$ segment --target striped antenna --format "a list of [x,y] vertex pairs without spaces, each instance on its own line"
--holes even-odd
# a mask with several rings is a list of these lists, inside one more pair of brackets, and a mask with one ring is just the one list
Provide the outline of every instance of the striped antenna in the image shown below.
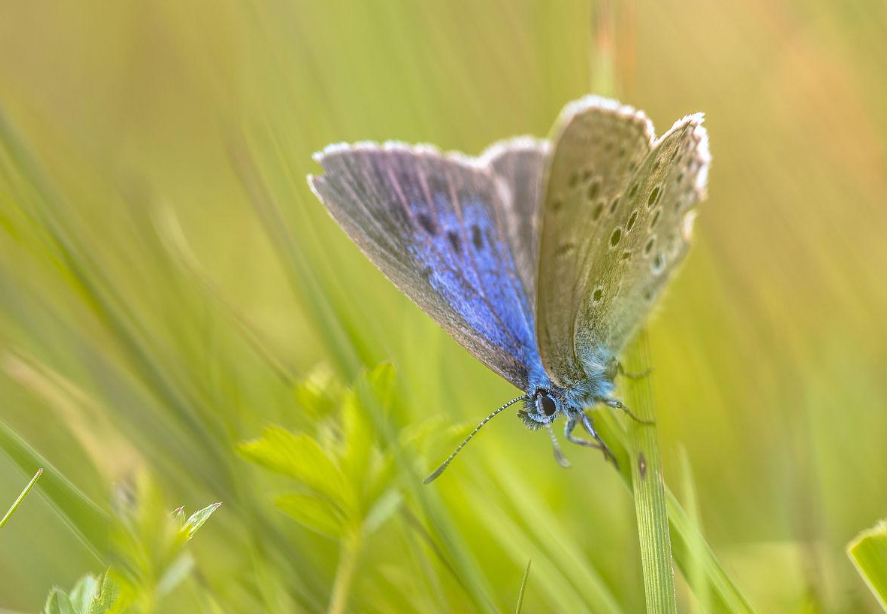
[[478,432],[483,426],[502,411],[519,401],[527,399],[526,395],[511,400],[494,411],[482,421],[438,468],[422,482],[427,485],[440,476],[455,457],[462,449]]

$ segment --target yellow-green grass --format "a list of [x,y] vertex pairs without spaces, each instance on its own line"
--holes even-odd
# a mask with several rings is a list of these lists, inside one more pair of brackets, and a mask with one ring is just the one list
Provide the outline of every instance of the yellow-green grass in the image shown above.
[[[469,356],[385,281],[326,215],[307,188],[304,176],[318,170],[309,155],[329,142],[395,138],[477,153],[493,140],[525,132],[543,136],[563,103],[615,80],[617,96],[649,112],[661,132],[683,113],[706,111],[714,158],[709,201],[700,208],[695,248],[648,327],[656,426],[664,480],[678,496],[665,495],[675,561],[677,610],[686,611],[699,599],[716,611],[736,611],[745,600],[759,612],[878,612],[879,607],[843,551],[846,542],[884,513],[886,450],[887,285],[883,283],[887,136],[884,10],[877,0],[731,3],[694,0],[620,4],[611,11],[613,75],[603,75],[591,37],[602,9],[583,2],[489,1],[159,2],[147,3],[4,3],[0,13],[0,407],[5,457],[0,460],[0,501],[12,502],[39,465],[48,468],[36,489],[0,533],[0,608],[36,613],[53,586],[71,587],[88,572],[98,577],[120,555],[110,532],[121,490],[147,470],[163,502],[156,511],[224,502],[190,546],[196,568],[156,606],[163,612],[316,612],[344,602],[347,611],[511,611],[522,594],[521,612],[636,612],[645,609],[644,573],[633,496],[599,454],[567,448],[573,467],[563,471],[552,460],[549,440],[506,415],[497,417],[430,488],[420,482],[476,421],[516,393]],[[289,517],[274,502],[298,490],[291,479],[265,471],[237,451],[272,425],[330,442],[342,431],[341,395],[357,395],[375,455],[391,454],[401,504],[351,550]],[[380,400],[365,372],[388,360],[394,368],[392,398]],[[632,424],[602,411],[597,421],[615,448]],[[522,592],[520,580],[530,558],[533,567]]]

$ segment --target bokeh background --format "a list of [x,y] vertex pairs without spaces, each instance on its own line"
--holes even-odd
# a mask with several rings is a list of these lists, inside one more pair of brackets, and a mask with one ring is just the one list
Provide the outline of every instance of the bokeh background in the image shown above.
[[[385,280],[334,225],[306,187],[305,175],[319,171],[310,154],[330,142],[397,139],[478,153],[490,142],[516,134],[545,135],[563,104],[595,89],[646,110],[661,132],[686,113],[705,111],[714,161],[691,256],[649,326],[655,404],[667,482],[695,516],[723,566],[757,611],[860,613],[879,609],[843,552],[849,540],[887,514],[887,200],[887,6],[880,0],[749,0],[740,3],[693,0],[608,4],[503,0],[430,2],[333,0],[64,2],[0,2],[0,408],[6,452],[25,441],[31,450],[0,458],[0,508],[13,500],[29,477],[28,459],[40,453],[67,495],[32,494],[0,534],[0,611],[38,612],[51,586],[66,586],[113,563],[133,570],[156,612],[315,612],[332,607],[355,612],[512,611],[528,558],[533,560],[523,611],[639,612],[645,604],[631,493],[598,455],[568,448],[574,467],[564,472],[552,461],[549,440],[506,415],[491,424],[437,483],[423,489],[416,484],[470,425],[516,392],[469,356]],[[190,545],[195,570],[171,591],[157,590],[164,565],[148,530],[136,555],[104,534],[151,496],[160,510],[224,502]],[[255,441],[270,424],[312,441],[343,470],[332,478],[321,459],[276,475]],[[352,503],[298,499],[340,480]],[[363,373],[386,360],[393,366],[393,391],[383,407],[368,407],[391,371]],[[680,608],[704,608],[678,579]]]

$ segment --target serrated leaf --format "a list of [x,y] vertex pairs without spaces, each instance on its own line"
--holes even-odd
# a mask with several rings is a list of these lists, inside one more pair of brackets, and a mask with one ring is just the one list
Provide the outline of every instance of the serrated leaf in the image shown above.
[[275,505],[283,512],[307,528],[326,537],[338,538],[342,536],[346,518],[342,511],[332,501],[310,493],[290,493],[278,497],[275,501]]
[[85,614],[103,614],[122,611],[122,604],[117,602],[121,592],[119,585],[106,573],[103,579],[100,593],[93,601]]
[[346,507],[354,507],[354,496],[341,471],[316,440],[304,433],[294,434],[280,427],[266,427],[260,439],[240,444],[237,449],[244,458],[266,468],[291,478]]
[[848,545],[847,550],[848,555],[885,612],[887,612],[887,521],[881,521],[876,526],[861,533]]
[[192,514],[184,524],[183,529],[187,534],[187,539],[190,540],[193,536],[203,525],[216,510],[221,506],[221,501],[210,505]]
[[79,613],[86,612],[95,597],[99,591],[100,587],[99,579],[89,573],[78,581],[70,593],[70,600],[75,611]]
[[48,597],[44,609],[46,614],[80,614],[74,608],[66,592],[58,588],[53,588]]

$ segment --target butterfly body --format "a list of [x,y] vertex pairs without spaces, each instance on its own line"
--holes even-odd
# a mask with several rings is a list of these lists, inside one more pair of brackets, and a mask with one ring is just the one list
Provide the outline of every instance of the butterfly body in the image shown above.
[[[520,418],[531,429],[549,428],[563,415],[566,439],[606,450],[585,410],[599,404],[626,409],[614,396],[619,353],[648,313],[688,250],[693,206],[704,197],[709,155],[701,115],[686,116],[658,140],[646,115],[610,100],[589,96],[566,106],[549,141],[523,137],[495,144],[478,158],[398,143],[333,145],[316,155],[325,174],[308,178],[312,189],[353,240],[390,280],[478,359],[525,393],[490,416],[521,400]],[[593,441],[572,435],[579,424]]]

